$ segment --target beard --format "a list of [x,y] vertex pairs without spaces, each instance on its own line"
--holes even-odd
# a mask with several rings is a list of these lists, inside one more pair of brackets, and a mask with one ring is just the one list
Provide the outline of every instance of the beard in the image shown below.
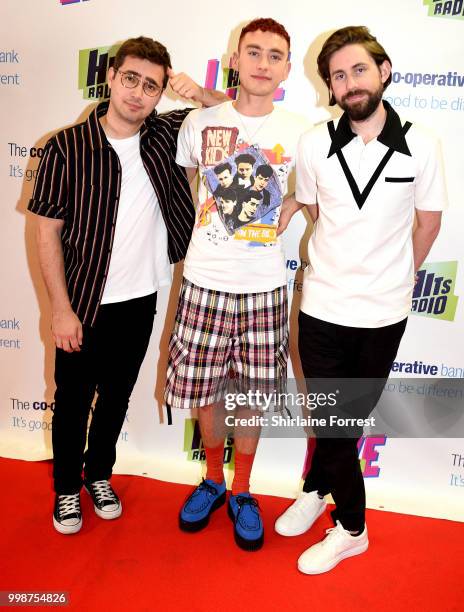
[[[345,95],[340,101],[337,101],[339,105],[347,114],[350,120],[355,121],[361,121],[365,120],[372,115],[377,108],[382,99],[384,88],[382,84],[377,91],[371,92],[367,90],[354,90]],[[364,93],[367,97],[366,99],[349,105],[350,98]]]

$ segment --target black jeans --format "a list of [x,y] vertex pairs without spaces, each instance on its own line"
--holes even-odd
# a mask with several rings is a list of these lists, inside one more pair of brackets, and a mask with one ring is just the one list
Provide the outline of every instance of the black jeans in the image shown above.
[[[375,379],[376,390],[365,399],[361,407],[352,406],[356,417],[366,418],[375,407],[388,376],[406,326],[407,318],[395,324],[377,328],[358,328],[339,325],[319,320],[300,311],[299,320],[299,350],[305,379]],[[323,495],[330,492],[337,507],[332,514],[334,522],[339,520],[345,529],[352,531],[363,530],[365,522],[365,493],[364,482],[360,466],[357,447],[358,437],[335,437],[319,436],[315,427],[316,444],[309,471],[305,479],[304,492],[317,491]]]
[[[59,494],[70,494],[78,492],[82,485],[82,471],[84,466],[84,477],[90,481],[110,479],[116,458],[116,445],[126,414],[130,397],[149,343],[156,307],[157,293],[145,297],[100,306],[94,327],[84,326],[81,352],[67,353],[60,349],[56,349],[55,374],[56,389],[55,396],[55,406],[52,423],[52,438],[54,461],[53,471],[55,491]],[[87,438],[88,418],[95,392],[98,394],[88,433],[88,448],[84,455]]]

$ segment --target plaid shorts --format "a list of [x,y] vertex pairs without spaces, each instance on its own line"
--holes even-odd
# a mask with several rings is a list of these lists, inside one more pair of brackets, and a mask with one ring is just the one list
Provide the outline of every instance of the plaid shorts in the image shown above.
[[233,384],[235,392],[245,392],[254,381],[254,387],[265,385],[275,387],[285,385],[287,373],[288,346],[287,291],[286,285],[268,292],[238,294],[201,288],[184,279],[181,291],[174,329],[169,346],[169,356],[165,400],[167,406],[171,408],[197,408],[210,405],[222,400],[229,383]]

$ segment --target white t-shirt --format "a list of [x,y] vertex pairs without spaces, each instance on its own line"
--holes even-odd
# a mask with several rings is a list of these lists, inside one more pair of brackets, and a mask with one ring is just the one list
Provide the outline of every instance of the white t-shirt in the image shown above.
[[184,276],[193,283],[204,288],[235,293],[265,292],[286,284],[285,260],[280,238],[275,237],[283,197],[294,190],[288,187],[289,179],[294,169],[296,147],[300,134],[309,127],[308,120],[278,108],[266,116],[252,117],[240,115],[229,101],[213,108],[193,110],[185,120],[178,136],[177,163],[185,167],[199,167],[200,175],[196,221],[184,266]]
[[[404,137],[410,155],[395,150],[360,209],[336,154],[328,155],[332,145],[327,124],[323,124],[302,135],[298,148],[296,199],[305,204],[318,204],[319,214],[309,244],[309,265],[305,270],[301,308],[303,312],[322,320],[346,326],[374,328],[396,323],[406,317],[410,311],[414,279],[412,235],[415,210],[440,211],[444,209],[447,201],[438,142],[414,123]],[[355,136],[340,149],[361,193],[365,188],[382,159],[390,148],[380,140],[401,148],[400,125],[399,116],[389,110],[384,130],[385,138],[374,139],[365,145],[360,136]]]
[[171,280],[171,270],[167,253],[167,232],[155,192],[143,164],[140,152],[140,134],[124,139],[107,138],[119,157],[121,168],[121,187],[115,233],[108,274],[101,304],[119,302],[145,296],[155,292],[161,286],[168,285]]

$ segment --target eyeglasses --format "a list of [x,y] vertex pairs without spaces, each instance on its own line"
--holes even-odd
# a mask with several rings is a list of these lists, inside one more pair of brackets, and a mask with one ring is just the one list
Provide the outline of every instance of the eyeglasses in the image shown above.
[[[121,76],[121,81],[122,85],[126,88],[132,89],[137,87],[141,81],[141,77],[129,71],[125,72],[120,70],[118,70]],[[154,97],[160,94],[164,89],[151,81],[144,80],[142,85],[144,93],[148,96]]]

